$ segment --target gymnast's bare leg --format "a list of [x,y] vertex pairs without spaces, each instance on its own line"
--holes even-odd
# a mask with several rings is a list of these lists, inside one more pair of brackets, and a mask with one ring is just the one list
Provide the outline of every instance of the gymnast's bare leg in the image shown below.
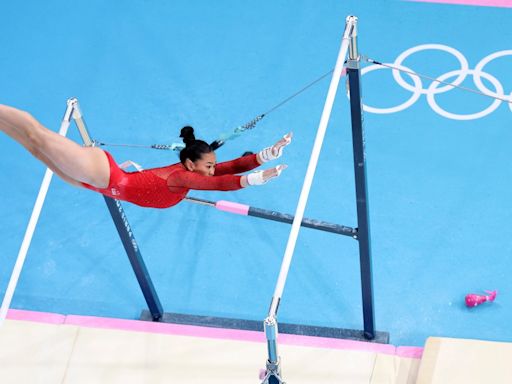
[[0,130],[21,144],[32,154],[63,179],[72,185],[79,186],[81,182],[89,184],[97,188],[104,188],[109,185],[110,169],[107,157],[101,149],[92,147],[83,147],[72,141],[46,128],[28,113],[5,105],[0,105]]

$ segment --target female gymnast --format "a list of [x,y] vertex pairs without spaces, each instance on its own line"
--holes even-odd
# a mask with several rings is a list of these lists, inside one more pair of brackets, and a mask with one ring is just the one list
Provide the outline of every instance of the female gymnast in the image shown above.
[[291,133],[287,134],[275,144],[255,154],[244,156],[228,162],[216,163],[216,157],[213,148],[204,141],[195,139],[192,127],[186,127],[181,130],[181,136],[186,146],[180,153],[180,162],[172,165],[135,172],[126,172],[119,167],[109,153],[97,147],[84,147],[46,128],[28,113],[12,107],[0,105],[0,130],[21,144],[33,155],[64,180],[74,186],[87,188],[116,199],[126,201],[143,207],[162,208],[172,207],[184,199],[190,189],[231,191],[254,185],[262,185],[272,178],[277,177],[286,166],[280,166],[243,175],[240,174],[251,170],[268,161],[281,157],[283,148],[291,142]]

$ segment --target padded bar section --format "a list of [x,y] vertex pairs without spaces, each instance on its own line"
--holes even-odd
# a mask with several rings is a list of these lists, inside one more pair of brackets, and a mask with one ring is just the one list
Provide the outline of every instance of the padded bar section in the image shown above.
[[221,200],[216,203],[215,206],[218,210],[224,211],[236,214],[243,215],[248,215],[251,208],[247,205],[228,201]]

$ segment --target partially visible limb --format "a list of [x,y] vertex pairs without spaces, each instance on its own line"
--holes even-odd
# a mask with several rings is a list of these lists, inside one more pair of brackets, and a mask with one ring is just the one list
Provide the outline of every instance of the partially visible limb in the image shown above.
[[108,185],[110,176],[110,168],[105,154],[100,148],[85,148],[70,140],[46,128],[28,113],[5,105],[0,105],[0,130],[4,132],[22,145],[31,153],[66,181],[74,185],[83,182],[102,189]]

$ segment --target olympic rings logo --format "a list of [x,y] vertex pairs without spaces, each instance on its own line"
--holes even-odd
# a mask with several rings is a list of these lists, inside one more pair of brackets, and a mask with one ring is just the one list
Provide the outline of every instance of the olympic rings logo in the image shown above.
[[[504,100],[496,99],[486,108],[479,112],[467,114],[459,114],[448,112],[439,105],[436,100],[436,95],[450,91],[455,87],[448,85],[442,85],[437,81],[444,81],[456,77],[450,84],[459,85],[466,79],[468,75],[472,75],[474,83],[478,90],[489,95],[512,101],[512,93],[505,95],[503,85],[492,75],[484,71],[485,66],[495,59],[506,56],[512,56],[512,50],[504,50],[493,53],[483,58],[473,69],[469,69],[468,61],[462,53],[451,47],[440,44],[426,44],[413,47],[405,51],[397,57],[394,63],[383,63],[397,68],[392,70],[393,77],[399,86],[413,93],[411,97],[403,103],[389,108],[377,108],[363,104],[363,110],[371,113],[382,114],[389,114],[403,111],[415,103],[422,95],[426,95],[427,102],[436,113],[447,118],[457,120],[472,120],[481,118],[495,111]],[[443,74],[425,88],[420,77],[412,74],[408,74],[414,85],[407,83],[403,78],[400,70],[414,72],[413,70],[401,64],[411,55],[424,50],[438,50],[447,52],[453,55],[460,63],[460,68]],[[361,76],[369,72],[388,68],[377,64],[373,64],[362,69]],[[489,89],[484,85],[482,78],[486,79],[493,86],[494,90]],[[512,112],[512,103],[508,103],[510,109]]]

